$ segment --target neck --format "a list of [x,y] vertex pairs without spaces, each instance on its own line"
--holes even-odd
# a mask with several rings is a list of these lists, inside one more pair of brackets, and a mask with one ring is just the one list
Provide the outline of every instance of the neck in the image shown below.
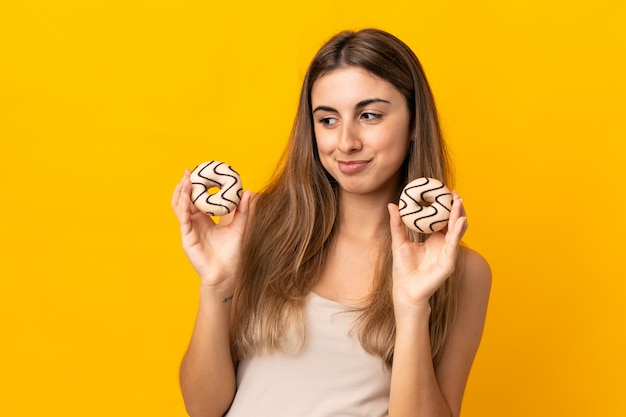
[[392,201],[392,198],[388,196],[382,196],[359,195],[346,193],[342,193],[340,197],[338,234],[345,237],[351,237],[370,240],[372,239],[379,240],[381,236],[385,234],[389,227],[389,217],[387,207],[387,203]]

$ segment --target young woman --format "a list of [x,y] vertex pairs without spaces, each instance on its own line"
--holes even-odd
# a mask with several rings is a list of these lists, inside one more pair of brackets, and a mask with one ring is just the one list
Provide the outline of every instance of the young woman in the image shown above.
[[405,229],[396,206],[402,188],[412,179],[432,176],[451,186],[448,158],[438,122],[434,101],[419,61],[406,45],[387,32],[370,29],[338,34],[325,44],[314,58],[305,77],[294,127],[278,173],[265,190],[253,197],[246,191],[231,222],[215,223],[191,205],[189,171],[175,189],[172,204],[180,223],[183,247],[201,279],[199,311],[191,341],[181,366],[181,386],[188,413],[192,416],[266,417],[295,416],[458,416],[468,375],[481,338],[491,283],[490,268],[479,254],[459,244],[468,224],[460,197],[453,192],[453,207],[447,228],[427,237]]

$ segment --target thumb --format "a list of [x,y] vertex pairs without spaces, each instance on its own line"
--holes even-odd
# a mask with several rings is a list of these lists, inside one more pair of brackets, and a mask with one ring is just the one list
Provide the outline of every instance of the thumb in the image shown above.
[[249,190],[245,190],[237,207],[232,223],[235,228],[242,230],[245,228],[249,215],[250,207],[251,193]]
[[400,246],[408,241],[406,230],[404,224],[401,219],[398,206],[392,203],[390,203],[387,205],[390,217],[390,227],[392,242],[392,247],[396,248]]

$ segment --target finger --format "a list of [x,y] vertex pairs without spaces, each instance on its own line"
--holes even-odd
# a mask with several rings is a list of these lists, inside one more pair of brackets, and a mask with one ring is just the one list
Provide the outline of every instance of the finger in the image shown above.
[[182,185],[181,183],[178,183],[175,188],[172,197],[171,204],[172,208],[176,211],[178,207],[178,203],[180,198],[180,194]]
[[462,199],[456,191],[454,191],[453,196],[456,196],[456,198],[458,201],[458,205],[460,206],[459,211],[460,209],[460,216],[463,217],[467,217],[465,207]]
[[452,229],[449,230],[447,236],[449,235],[450,240],[454,245],[458,245],[460,242],[467,229],[467,217],[462,216],[457,219]]
[[454,191],[450,194],[452,194],[452,208],[450,214],[450,222],[454,222],[457,219],[462,216],[463,211],[463,207],[462,200],[456,191]]
[[190,195],[191,189],[191,182],[189,178],[189,170],[185,170],[185,174],[181,183],[181,188],[179,198],[178,207],[179,213],[178,211],[179,220],[181,227],[181,233],[183,236],[191,231],[191,206],[193,206]]
[[176,216],[180,219],[182,205],[184,198],[185,191],[184,191],[186,179],[186,173],[181,180],[175,188],[172,198],[171,204],[175,212]]
[[408,241],[406,230],[399,213],[399,209],[397,205],[392,203],[388,203],[388,209],[390,217],[390,226],[392,242],[392,246],[397,247]]
[[449,228],[454,228],[455,223],[462,217],[466,217],[463,201],[457,193],[453,191],[452,196],[453,200],[452,201],[452,209],[451,211],[448,226],[449,224]]
[[249,216],[250,206],[251,193],[249,190],[245,190],[242,195],[241,199],[238,205],[232,222],[233,226],[241,230],[245,228]]
[[177,210],[179,201],[180,199],[180,195],[183,183],[185,177],[183,175],[183,177],[176,186],[173,193],[171,203],[172,206],[175,211]]
[[451,191],[452,202],[451,207],[449,211],[450,213],[446,225],[437,233],[441,233],[445,235],[453,228],[455,223],[461,215],[460,210],[462,210],[462,202],[456,191]]
[[453,202],[452,209],[446,233],[446,243],[453,256],[456,254],[461,240],[467,228],[467,218],[462,200],[456,191],[452,192]]
[[245,190],[242,195],[242,197],[238,206],[238,213],[248,216],[250,205],[251,193],[249,190]]
[[467,218],[461,215],[455,222],[450,224],[445,236],[446,242],[450,250],[454,253],[458,250],[461,240],[467,229]]

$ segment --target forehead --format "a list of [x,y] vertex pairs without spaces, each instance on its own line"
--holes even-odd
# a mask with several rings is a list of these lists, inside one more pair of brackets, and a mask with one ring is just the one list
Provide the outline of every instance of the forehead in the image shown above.
[[358,102],[362,100],[375,97],[385,99],[390,101],[403,100],[403,96],[397,88],[387,81],[360,67],[349,66],[339,68],[331,71],[318,78],[313,84],[311,94],[311,99],[313,106],[321,104],[330,104],[326,101],[341,102]]

